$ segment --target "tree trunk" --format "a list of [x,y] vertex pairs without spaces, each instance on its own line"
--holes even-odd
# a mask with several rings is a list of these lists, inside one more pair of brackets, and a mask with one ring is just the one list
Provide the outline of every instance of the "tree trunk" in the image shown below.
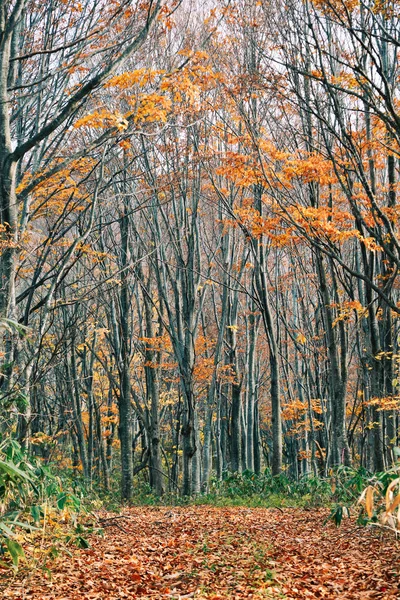
[[130,305],[128,272],[127,268],[129,260],[128,253],[129,225],[129,207],[125,199],[124,211],[120,219],[121,245],[121,268],[120,311],[121,334],[120,339],[120,363],[119,367],[120,375],[119,416],[119,437],[121,445],[121,492],[122,500],[127,501],[131,499],[133,491],[133,466],[132,445],[133,441],[132,432],[131,388],[130,377],[130,336],[129,323]]

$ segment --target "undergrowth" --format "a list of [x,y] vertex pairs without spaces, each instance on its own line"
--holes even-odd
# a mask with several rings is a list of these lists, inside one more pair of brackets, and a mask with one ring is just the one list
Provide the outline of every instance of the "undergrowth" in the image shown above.
[[[202,493],[190,498],[180,496],[174,493],[166,493],[160,498],[155,496],[147,482],[138,482],[135,491],[132,503],[138,505],[174,505],[203,504],[219,506],[278,507],[299,507],[303,508],[328,507],[332,508],[335,504],[343,504],[350,505],[355,503],[373,475],[363,468],[354,469],[345,467],[341,467],[332,471],[329,477],[304,476],[297,481],[293,481],[284,473],[274,477],[268,468],[260,475],[248,471],[240,473],[225,473],[222,479],[211,478],[208,493]],[[113,499],[106,495],[102,497],[106,504]]]
[[49,467],[45,466],[40,459],[27,455],[16,440],[8,436],[0,442],[0,567],[17,570],[21,561],[26,559],[25,548],[39,550],[37,555],[46,565],[46,556],[53,558],[63,549],[72,544],[83,547],[89,546],[84,535],[93,530],[93,526],[86,526],[88,512],[86,507],[82,502],[83,494],[76,495],[71,482],[54,475]]

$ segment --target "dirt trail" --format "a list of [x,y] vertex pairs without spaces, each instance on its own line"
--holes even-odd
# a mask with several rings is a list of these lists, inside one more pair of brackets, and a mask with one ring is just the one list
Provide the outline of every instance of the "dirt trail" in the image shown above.
[[104,537],[94,536],[90,539],[91,547],[85,550],[76,550],[71,557],[64,555],[54,561],[51,579],[39,572],[20,574],[6,586],[2,585],[2,597],[13,599],[58,600],[108,600],[169,598],[176,599],[192,598],[214,600],[222,599],[265,598],[293,600],[304,599],[341,599],[345,600],[400,599],[399,560],[398,541],[375,530],[357,528],[354,522],[348,521],[337,530],[332,523],[322,526],[326,511],[311,512],[294,509],[215,508],[207,506],[182,508],[139,507],[125,510],[116,520],[110,514],[104,524]]

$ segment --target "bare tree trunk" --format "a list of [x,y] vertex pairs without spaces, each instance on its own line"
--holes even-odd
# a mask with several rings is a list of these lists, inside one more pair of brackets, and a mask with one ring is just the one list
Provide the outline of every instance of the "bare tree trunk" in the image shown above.
[[278,349],[267,287],[263,251],[262,246],[259,250],[259,256],[255,270],[257,294],[258,294],[264,327],[267,337],[269,349],[270,381],[270,392],[272,412],[272,452],[271,467],[273,475],[278,475],[282,469],[282,440],[283,436],[282,431],[281,403],[280,394],[280,370]]
[[199,421],[197,409],[196,409],[194,417],[194,438],[196,447],[196,451],[193,457],[192,462],[192,494],[196,495],[201,493],[201,463],[200,440]]
[[[149,426],[150,462],[151,476],[150,478],[154,492],[158,497],[164,494],[164,477],[162,467],[161,440],[160,426],[159,385],[159,368],[157,365],[161,360],[161,352],[156,353],[148,346],[145,352],[145,364],[146,390],[147,400],[150,405],[150,422]],[[153,327],[153,323],[152,306],[148,299],[148,294],[151,294],[151,287],[149,282],[147,288],[147,292],[143,299],[145,308],[146,330],[146,337],[153,338],[154,334]],[[160,327],[158,334],[160,337],[162,325],[160,321]]]
[[130,368],[130,338],[129,317],[131,309],[130,302],[128,270],[127,269],[129,261],[128,252],[129,228],[129,207],[124,197],[124,206],[123,213],[120,218],[121,248],[121,285],[119,301],[120,303],[120,321],[121,325],[120,348],[120,363],[119,368],[121,384],[119,398],[119,437],[121,445],[121,495],[123,500],[131,500],[133,489],[132,422],[131,395]]
[[[330,403],[332,422],[332,432],[331,465],[338,465],[343,463],[349,464],[350,458],[350,454],[347,441],[346,426],[346,379],[343,380],[343,367],[341,371],[335,334],[335,330],[333,326],[332,303],[327,284],[325,270],[322,257],[318,249],[316,251],[317,269],[319,280],[319,287],[322,300],[321,307],[324,315],[325,327],[325,331],[329,361],[330,393]],[[345,340],[342,340],[342,344],[345,344]]]
[[206,409],[206,413],[204,431],[203,454],[203,464],[201,482],[201,491],[204,493],[208,493],[209,489],[209,483],[210,475],[212,467],[212,424],[213,416],[214,412],[213,407],[208,405]]
[[78,444],[80,456],[84,477],[88,478],[89,474],[88,469],[88,462],[87,451],[84,427],[82,419],[82,411],[80,395],[79,378],[76,360],[76,342],[75,331],[73,328],[70,351],[71,361],[70,368],[68,364],[68,359],[66,362],[66,369],[67,383],[69,387],[71,396],[73,409],[74,423],[76,430]]
[[254,314],[256,308],[253,303],[251,307],[251,312],[248,319],[248,364],[247,368],[248,372],[247,379],[247,421],[246,425],[247,461],[247,469],[251,471],[255,471],[255,457],[258,440],[256,434],[257,430],[256,417],[257,417],[256,410],[256,348],[259,324],[259,318]]

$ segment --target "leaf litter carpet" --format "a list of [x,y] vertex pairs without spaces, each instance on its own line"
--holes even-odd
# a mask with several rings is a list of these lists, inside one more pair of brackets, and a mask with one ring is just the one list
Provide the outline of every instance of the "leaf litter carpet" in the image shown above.
[[346,520],[339,530],[331,523],[323,526],[326,511],[308,511],[297,509],[216,508],[207,506],[192,506],[183,508],[137,507],[124,510],[118,517],[108,514],[101,514],[105,537],[91,536],[89,549],[74,549],[71,556],[64,554],[53,561],[50,575],[38,569],[19,573],[0,584],[0,597],[5,599],[66,600],[182,599],[191,598],[214,600],[224,599],[261,598],[294,600],[301,599],[400,599],[398,542],[390,533],[368,528],[358,528],[353,521]]

